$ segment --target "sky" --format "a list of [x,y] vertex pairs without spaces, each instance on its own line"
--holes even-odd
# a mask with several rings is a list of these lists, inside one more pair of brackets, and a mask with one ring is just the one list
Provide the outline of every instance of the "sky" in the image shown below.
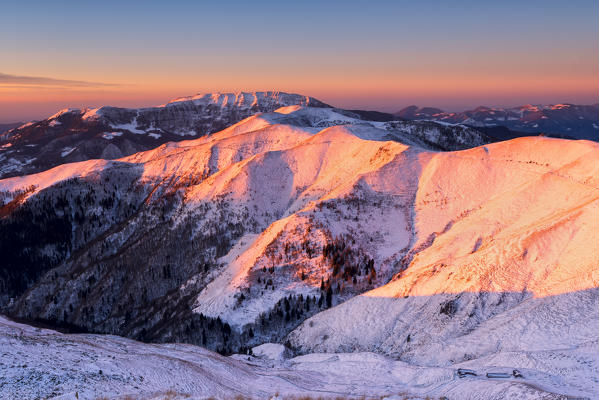
[[599,103],[599,0],[408,1],[325,1],[223,1],[180,0],[110,1],[2,1],[0,16],[0,123],[44,118],[62,108],[109,105],[133,107],[163,104],[173,98],[204,92],[276,90],[310,95],[335,106],[394,112],[408,105],[435,106],[452,112],[482,105],[507,106],[531,103]]

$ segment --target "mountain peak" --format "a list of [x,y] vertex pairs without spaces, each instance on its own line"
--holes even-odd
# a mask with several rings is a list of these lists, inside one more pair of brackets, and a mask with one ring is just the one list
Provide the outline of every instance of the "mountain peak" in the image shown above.
[[312,97],[303,95],[276,91],[255,91],[253,92],[225,92],[199,93],[195,95],[173,99],[163,106],[167,106],[183,102],[193,102],[194,105],[215,105],[220,107],[257,108],[264,106],[271,108],[273,104],[281,106],[286,106],[295,105],[317,107],[332,107]]
[[77,113],[81,112],[81,110],[77,108],[65,108],[60,110],[54,114],[48,117],[47,120],[50,120],[55,119],[65,114],[78,112]]

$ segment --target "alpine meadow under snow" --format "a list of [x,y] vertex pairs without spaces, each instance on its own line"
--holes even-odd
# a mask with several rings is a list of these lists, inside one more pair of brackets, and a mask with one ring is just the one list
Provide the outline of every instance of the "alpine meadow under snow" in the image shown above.
[[[599,254],[593,244],[599,222],[599,143],[542,137],[524,137],[501,142],[472,127],[423,121],[372,120],[359,113],[337,109],[305,96],[278,94],[276,102],[240,94],[184,98],[151,111],[118,111],[127,114],[90,133],[110,143],[135,135],[176,133],[165,121],[196,120],[180,109],[175,120],[150,119],[175,107],[185,108],[232,105],[226,113],[230,126],[212,134],[210,128],[193,139],[165,143],[121,158],[106,157],[59,165],[30,175],[19,174],[22,163],[11,163],[10,178],[0,179],[0,311],[14,320],[80,333],[64,334],[0,318],[0,398],[182,397],[296,397],[353,398],[548,399],[599,398]],[[4,134],[16,141],[59,120],[51,129],[74,120],[82,126],[90,111],[68,111],[30,128],[22,127]],[[60,148],[65,159],[78,152],[78,142],[62,139],[69,147]],[[113,109],[94,110],[94,118],[106,118]],[[475,370],[476,376],[459,377],[458,368]],[[504,378],[486,377],[493,372],[510,374]],[[236,107],[249,111],[241,120]]]

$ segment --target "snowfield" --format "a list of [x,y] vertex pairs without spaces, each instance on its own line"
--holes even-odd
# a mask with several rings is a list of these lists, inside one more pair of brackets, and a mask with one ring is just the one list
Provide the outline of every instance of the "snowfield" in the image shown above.
[[[372,353],[336,354],[313,354],[287,359],[277,345],[269,344],[255,348],[254,356],[240,355],[224,357],[196,346],[181,344],[145,344],[115,336],[80,334],[65,334],[16,323],[0,316],[0,397],[27,399],[40,398],[67,399],[128,398],[144,399],[183,398],[203,399],[207,398],[232,399],[241,396],[257,399],[296,398],[307,396],[315,398],[361,398],[366,397],[394,399],[454,398],[459,399],[559,399],[567,396],[596,396],[597,392],[584,384],[592,381],[594,376],[581,376],[576,367],[583,363],[596,362],[597,358],[584,353],[597,348],[560,350],[550,354],[539,352],[524,354],[501,353],[493,358],[468,362],[467,367],[478,370],[478,377],[457,378],[455,370],[462,365],[442,368],[411,365]],[[483,376],[487,371],[511,373],[513,364],[526,364],[526,369],[520,369],[525,378],[490,379]],[[569,368],[545,372],[538,369],[555,368],[558,362]]]

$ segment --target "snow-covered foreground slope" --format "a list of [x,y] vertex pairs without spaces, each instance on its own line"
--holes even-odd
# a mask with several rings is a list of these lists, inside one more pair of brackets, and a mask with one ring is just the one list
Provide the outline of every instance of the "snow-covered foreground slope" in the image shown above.
[[[508,353],[492,358],[470,362],[466,367],[477,369],[478,377],[458,378],[455,369],[412,365],[371,353],[339,354],[312,354],[289,359],[271,357],[277,354],[277,345],[265,345],[255,350],[256,356],[237,355],[224,357],[196,346],[179,344],[145,344],[115,336],[65,334],[15,323],[0,316],[0,342],[2,354],[0,361],[0,397],[25,399],[42,398],[66,399],[129,398],[144,399],[203,398],[232,399],[241,396],[254,399],[283,398],[341,398],[414,399],[448,398],[457,399],[559,399],[568,396],[595,396],[597,392],[587,385],[598,370],[583,365],[597,362],[596,343],[583,349],[559,350],[550,354],[542,352],[519,354]],[[483,375],[487,372],[511,372],[513,365],[522,365],[522,358],[527,359],[527,368],[521,370],[524,378],[490,379]],[[576,370],[584,366],[586,375]]]

